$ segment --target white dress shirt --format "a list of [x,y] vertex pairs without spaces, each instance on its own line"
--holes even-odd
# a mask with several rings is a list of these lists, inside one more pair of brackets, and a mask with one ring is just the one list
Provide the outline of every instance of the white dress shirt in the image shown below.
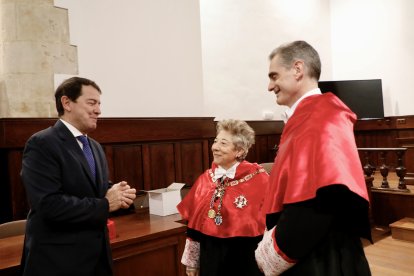
[[318,88],[316,88],[307,92],[294,103],[291,108],[289,108],[282,114],[282,118],[285,123],[285,125],[288,120],[293,114],[296,108],[301,101],[307,97],[314,95],[321,94],[322,94],[320,89]]

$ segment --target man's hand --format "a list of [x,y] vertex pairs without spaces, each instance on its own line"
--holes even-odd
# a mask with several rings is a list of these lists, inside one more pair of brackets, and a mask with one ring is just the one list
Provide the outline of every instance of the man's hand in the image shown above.
[[130,187],[125,181],[122,181],[118,183],[113,185],[107,192],[105,196],[107,199],[109,203],[109,210],[110,212],[115,211],[121,208],[125,209],[129,207],[133,202],[136,196],[136,189]]

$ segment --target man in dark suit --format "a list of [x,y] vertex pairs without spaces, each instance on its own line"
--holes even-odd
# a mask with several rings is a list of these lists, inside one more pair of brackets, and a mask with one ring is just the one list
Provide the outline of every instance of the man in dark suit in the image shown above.
[[107,220],[110,212],[123,208],[127,208],[132,204],[136,191],[123,181],[113,185],[109,185],[107,162],[102,148],[98,142],[85,135],[97,128],[97,119],[100,114],[100,99],[101,91],[97,84],[85,78],[73,77],[63,82],[57,89],[55,95],[57,112],[60,118],[55,125],[33,135],[27,142],[24,151],[21,175],[31,208],[27,220],[26,232],[21,266],[23,275],[86,275],[112,275],[112,259],[107,227]]

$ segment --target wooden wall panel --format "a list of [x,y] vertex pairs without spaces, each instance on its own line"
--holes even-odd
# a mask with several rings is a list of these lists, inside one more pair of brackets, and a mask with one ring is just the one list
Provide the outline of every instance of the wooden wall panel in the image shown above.
[[267,150],[268,148],[267,154],[267,158],[265,159],[270,160],[267,162],[273,162],[276,156],[278,146],[280,142],[280,135],[268,135],[267,138]]
[[[10,189],[11,191],[10,179],[9,181],[10,176],[9,169],[8,151],[4,149],[0,149],[0,224],[3,217],[3,221],[7,221],[12,219],[12,215],[11,198],[12,200]],[[1,135],[1,129],[0,132]]]
[[[359,131],[358,130],[355,132],[355,136],[357,147],[362,148],[392,148],[399,147],[397,140],[397,132],[394,130],[389,130]],[[397,156],[394,154],[388,154],[387,157],[387,163],[392,171],[397,165]],[[379,153],[372,153],[371,155],[372,165],[376,165],[378,167],[382,165],[379,157]],[[360,155],[360,156],[362,160],[362,156]]]
[[372,199],[371,206],[373,218],[376,225],[380,225],[387,226],[392,223],[397,221],[405,217],[409,217],[414,218],[414,197],[412,194],[394,193],[381,192],[377,191],[372,191]]
[[[175,142],[174,145],[174,156],[175,178],[175,182],[183,182],[182,179],[183,179],[182,172],[182,163],[181,152],[182,148],[181,147],[181,143],[177,142]],[[168,184],[164,185],[167,186],[167,185]]]
[[275,148],[279,143],[280,139],[280,135],[283,129],[284,123],[281,121],[248,121],[248,124],[254,129],[256,136],[256,142],[253,146],[248,155],[246,159],[251,162],[264,163],[269,162],[273,162],[275,157]]
[[[407,116],[403,117],[391,117],[380,120],[358,121],[355,127],[356,142],[358,147],[408,147],[407,151],[405,155],[404,162],[407,169],[407,173],[406,184],[414,185],[414,152],[414,148],[410,141],[414,141],[414,116]],[[373,219],[375,224],[386,226],[404,217],[414,217],[414,196],[412,193],[404,194],[400,193],[382,192],[373,190],[371,194],[372,198],[371,205]],[[387,163],[394,169],[396,165],[397,158],[390,153]],[[377,166],[381,165],[378,156],[372,158]]]
[[[164,187],[173,182],[182,182],[191,185],[200,174],[211,166],[212,159],[211,146],[216,134],[216,123],[212,117],[204,117],[200,118],[101,118],[98,122],[98,128],[89,135],[100,142],[104,149],[108,163],[110,179],[115,183],[121,180],[126,180],[132,186],[140,190],[148,190]],[[28,209],[24,188],[21,183],[20,174],[22,152],[27,139],[36,132],[54,125],[58,118],[0,118],[0,223],[14,219],[20,219],[26,216]],[[252,162],[268,162],[274,159],[274,145],[278,143],[283,126],[283,121],[248,121],[248,123],[256,132],[256,143],[249,154],[247,159]]]
[[[103,145],[145,142],[180,140],[199,139],[210,138],[215,136],[215,127],[214,118],[208,117],[189,117],[177,118],[172,117],[168,118],[99,118],[97,129],[89,135],[98,141]],[[53,126],[56,122],[58,118],[0,118],[0,149],[7,148],[23,148],[26,142],[32,134],[48,127]]]
[[[181,162],[181,178],[179,178],[181,182],[187,184],[185,185],[191,186],[195,181],[205,170],[206,164],[204,164],[204,159],[205,161],[204,155],[205,153],[203,149],[203,141],[191,141],[189,142],[185,142],[181,143],[181,149],[179,153]],[[209,164],[206,166],[209,167]]]
[[149,161],[150,185],[151,189],[156,189],[163,188],[174,182],[176,178],[175,158],[174,143],[163,143],[159,144],[148,144],[149,150],[149,155],[148,159]]
[[407,179],[407,184],[414,185],[414,133],[412,136],[406,137],[397,138],[398,143],[398,147],[403,147],[407,148],[407,150],[405,154],[405,158],[406,162],[405,165],[407,169],[407,175],[406,173]]
[[249,153],[250,154],[247,160],[250,160],[259,163],[263,163],[267,162],[268,148],[267,140],[267,136],[263,135],[259,135],[261,136],[256,136],[255,143]]
[[20,177],[20,173],[22,166],[22,151],[13,151],[9,152],[8,158],[9,170],[9,181],[14,184],[11,186],[10,195],[12,199],[12,210],[13,216],[22,217],[26,217],[29,209],[29,205],[26,197],[26,193],[22,182]]
[[113,152],[113,165],[112,163],[113,171],[113,176],[112,181],[117,184],[120,181],[127,181],[129,185],[137,190],[144,190],[144,182],[142,160],[142,147],[139,145],[132,144],[132,145],[112,146]]
[[[180,276],[185,275],[184,268],[181,264],[181,258],[182,246],[185,242],[185,237],[183,234],[178,240],[176,236],[168,237],[161,237],[154,241],[150,241],[144,242],[139,245],[133,245],[125,250],[113,254],[114,262],[114,275],[119,276],[136,276],[139,270],[139,275]],[[133,267],[137,268],[134,270],[130,269]]]
[[113,158],[114,160],[113,151],[113,146],[111,145],[103,145],[103,147],[106,157],[108,165],[109,177],[110,180],[113,181],[114,181],[114,165]]
[[211,168],[211,163],[213,159],[213,158],[211,150],[211,142],[213,139],[212,137],[211,139],[207,139],[203,140],[203,171],[207,170],[210,166]]
[[45,118],[5,118],[0,120],[0,128],[2,128],[2,131],[0,131],[3,134],[0,138],[0,148],[23,148],[27,140],[35,133],[41,130],[54,125],[57,119]]
[[[211,146],[216,134],[214,118],[207,117],[203,118],[103,118],[99,120],[97,130],[90,135],[103,145],[108,161],[110,177],[115,182],[125,179],[135,188],[147,190],[161,188],[173,182],[182,182],[191,185],[201,172],[210,167],[212,161]],[[53,125],[57,118],[1,118],[0,123],[0,222],[23,218],[27,215],[28,207],[25,192],[20,179],[21,160],[24,144],[33,133]],[[409,148],[405,156],[405,164],[407,168],[407,176],[411,176],[411,180],[407,180],[407,184],[414,185],[414,116],[404,116],[402,117],[390,117],[378,120],[358,121],[355,126],[355,136],[358,147],[405,147]],[[275,155],[275,146],[279,144],[280,137],[283,127],[283,121],[248,121],[249,125],[256,131],[256,143],[249,153],[247,160],[253,162],[273,162]],[[382,193],[374,192],[372,196],[373,210],[373,215],[377,223],[387,223],[406,215],[412,216],[414,196],[388,193]]]
[[209,160],[209,165],[206,169],[212,166],[211,165],[211,164],[214,159],[213,157],[212,150],[211,150],[214,140],[215,137],[207,141],[208,146]]

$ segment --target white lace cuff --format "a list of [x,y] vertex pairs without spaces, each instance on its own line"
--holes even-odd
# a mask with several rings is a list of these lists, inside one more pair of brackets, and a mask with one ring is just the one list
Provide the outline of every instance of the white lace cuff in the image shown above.
[[276,226],[270,230],[265,232],[262,241],[258,244],[258,248],[256,249],[255,254],[256,261],[259,267],[264,273],[267,276],[274,276],[279,275],[294,265],[296,263],[292,260],[288,260],[290,259],[286,256],[282,256],[283,254],[282,252],[278,253],[275,248],[276,244],[274,243],[273,236]]
[[198,268],[199,266],[200,247],[200,243],[186,238],[186,242],[184,251],[182,256],[181,263],[188,267],[194,268]]

